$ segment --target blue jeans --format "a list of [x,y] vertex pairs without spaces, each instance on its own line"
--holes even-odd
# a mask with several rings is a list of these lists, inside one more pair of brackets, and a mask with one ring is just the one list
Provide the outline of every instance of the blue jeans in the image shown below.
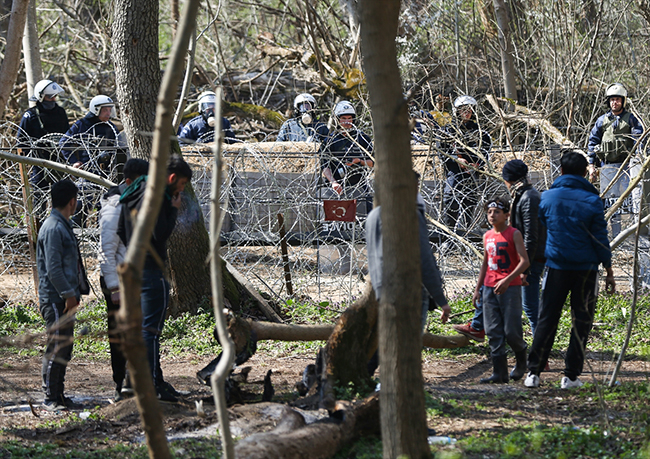
[[481,331],[484,329],[483,318],[483,298],[484,286],[481,286],[479,290],[479,298],[475,306],[475,313],[473,318],[471,322],[471,327],[477,331]]
[[155,388],[163,382],[162,371],[160,367],[160,336],[164,325],[169,299],[169,285],[164,276],[162,271],[158,269],[144,269],[143,274],[141,301],[141,307],[143,316],[142,325],[142,331],[143,337],[147,351],[147,357]]
[[544,262],[538,261],[533,261],[530,267],[529,273],[526,279],[529,285],[522,288],[522,306],[525,313],[529,320],[533,336],[534,336],[538,321],[539,315],[540,278],[545,266]]
[[523,338],[522,325],[521,286],[511,286],[503,293],[497,296],[494,292],[494,287],[484,287],[483,294],[483,302],[485,317],[485,331],[488,336],[491,352],[493,357],[500,357],[506,355],[506,342],[516,354],[526,349],[527,345]]

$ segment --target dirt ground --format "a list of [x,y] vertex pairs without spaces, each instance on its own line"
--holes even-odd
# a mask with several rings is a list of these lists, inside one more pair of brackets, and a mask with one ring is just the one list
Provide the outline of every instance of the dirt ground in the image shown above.
[[[436,434],[458,438],[475,435],[486,430],[505,429],[534,422],[588,428],[604,415],[597,400],[579,395],[580,391],[563,391],[558,388],[564,362],[557,358],[550,360],[551,372],[542,374],[542,386],[535,390],[525,389],[522,381],[496,386],[478,384],[478,379],[489,374],[491,367],[485,352],[442,358],[429,353],[424,354],[423,371],[426,388],[435,400],[437,414],[429,418],[429,427],[435,429]],[[109,362],[90,362],[73,359],[69,366],[66,382],[66,394],[86,408],[75,412],[48,413],[41,409],[42,395],[40,387],[40,359],[6,356],[0,371],[0,433],[0,441],[17,440],[26,445],[38,442],[52,442],[64,447],[78,447],[82,445],[88,450],[96,450],[119,444],[132,444],[144,441],[136,405],[132,398],[113,404],[113,387]],[[241,385],[243,402],[230,408],[233,435],[241,438],[257,432],[270,430],[278,422],[282,403],[288,403],[300,410],[309,422],[328,415],[322,410],[314,410],[314,399],[300,398],[293,385],[300,380],[304,367],[313,361],[313,355],[292,355],[280,358],[270,358],[261,351],[244,365],[250,367],[247,382]],[[181,359],[163,358],[164,377],[179,390],[189,392],[179,404],[162,403],[168,439],[216,436],[216,416],[208,387],[200,384],[195,375],[210,359],[189,357]],[[624,384],[630,381],[646,381],[648,372],[648,362],[632,360],[624,363],[620,381]],[[611,357],[591,353],[588,362],[596,379],[602,381],[613,366]],[[261,403],[264,376],[271,371],[275,394],[271,403]],[[625,408],[607,407],[608,418],[625,422]],[[198,416],[196,404],[202,400],[205,416]],[[72,415],[82,419],[72,423],[61,422]],[[591,374],[584,374],[583,380],[591,379]]]

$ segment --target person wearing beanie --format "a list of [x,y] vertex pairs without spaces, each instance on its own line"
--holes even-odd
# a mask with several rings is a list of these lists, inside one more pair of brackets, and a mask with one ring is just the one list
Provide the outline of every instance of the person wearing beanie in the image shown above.
[[[537,326],[539,311],[540,278],[544,268],[545,261],[544,254],[546,239],[546,228],[538,221],[538,212],[541,195],[532,185],[528,179],[528,167],[522,160],[517,159],[506,162],[502,170],[502,176],[510,193],[512,199],[510,217],[510,225],[521,232],[524,239],[524,244],[531,266],[524,272],[525,280],[522,292],[522,306],[529,320],[533,336]],[[478,339],[483,333],[482,312],[477,309],[474,318],[464,325],[455,325],[454,327],[458,332],[478,341],[483,341]]]

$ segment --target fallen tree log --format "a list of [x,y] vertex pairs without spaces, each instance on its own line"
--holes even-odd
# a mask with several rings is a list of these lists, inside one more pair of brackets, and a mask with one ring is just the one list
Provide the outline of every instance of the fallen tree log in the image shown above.
[[[291,341],[306,341],[327,340],[334,329],[334,325],[320,324],[322,325],[293,325],[281,324],[258,321],[253,321],[249,319],[244,319],[250,323],[250,330],[256,334],[258,341],[268,340]],[[423,333],[423,346],[429,348],[457,348],[469,345],[470,341],[466,336],[459,334],[447,336],[443,335],[435,335],[428,333]]]
[[247,292],[257,303],[261,310],[269,320],[276,322],[283,322],[280,317],[275,311],[244,276],[226,260],[223,260],[227,271],[239,284],[243,288],[247,291]]
[[[236,362],[240,366],[253,356],[257,349],[257,342],[267,340],[290,341],[324,341],[329,339],[336,326],[328,324],[310,325],[294,325],[261,321],[255,321],[238,317],[230,314],[228,318],[228,330],[235,344]],[[423,333],[423,346],[430,348],[456,348],[468,346],[471,342],[466,336],[459,334],[447,336]],[[197,373],[197,377],[206,384],[210,376],[219,360],[220,355]],[[374,353],[375,347],[365,361]]]
[[356,438],[369,435],[379,435],[380,431],[379,418],[379,397],[377,392],[355,405],[348,402],[339,402],[329,418],[306,425],[303,416],[287,407],[285,415],[273,431],[252,435],[240,441],[235,448],[236,457],[252,459],[300,459],[308,457],[314,459],[323,459],[331,457]]

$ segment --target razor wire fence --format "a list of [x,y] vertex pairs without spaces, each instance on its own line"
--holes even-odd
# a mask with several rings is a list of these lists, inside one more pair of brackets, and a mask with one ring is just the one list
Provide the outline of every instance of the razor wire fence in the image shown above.
[[[361,292],[367,270],[363,224],[372,204],[374,177],[372,169],[366,169],[359,185],[345,190],[341,196],[336,195],[321,174],[321,160],[317,144],[296,142],[268,142],[224,145],[223,153],[226,169],[220,199],[224,220],[221,236],[223,256],[261,291],[280,301],[285,301],[292,296],[315,301],[348,302]],[[450,189],[444,164],[445,156],[436,142],[413,144],[413,167],[420,175],[420,190],[430,222],[430,240],[443,276],[447,293],[451,294],[472,288],[480,268],[483,233],[488,229],[483,206],[488,198],[507,194],[506,186],[497,178],[504,163],[516,157],[528,163],[531,181],[539,190],[548,189],[559,172],[560,148],[539,142],[543,135],[525,137],[534,140],[512,148],[491,147],[487,169],[491,174],[470,171],[465,186]],[[34,186],[34,169],[14,161],[0,160],[0,298],[7,303],[37,301],[33,272],[34,268],[27,236],[28,221],[41,221],[49,213],[47,186]],[[99,297],[99,236],[97,209],[105,188],[71,176],[80,188],[83,218],[75,220],[75,229],[95,294]],[[203,210],[205,221],[209,221],[213,154],[204,144],[183,147],[183,155],[193,169],[192,186]],[[90,159],[84,167],[97,172],[117,183],[121,179],[120,168],[127,155],[120,145],[99,147],[87,138],[85,147]],[[0,148],[5,152],[18,153],[15,138],[16,125],[8,123],[0,127]],[[54,158],[61,153],[57,142],[22,145],[23,153],[36,154],[45,147]],[[350,202],[357,204],[351,221],[331,216],[331,208]],[[43,168],[45,184],[61,179],[65,174]],[[631,262],[623,245],[621,266],[625,276],[630,276]],[[459,211],[452,227],[448,223],[452,205]],[[33,189],[32,206],[26,204],[25,189]],[[634,218],[628,218],[623,225],[628,227]]]

